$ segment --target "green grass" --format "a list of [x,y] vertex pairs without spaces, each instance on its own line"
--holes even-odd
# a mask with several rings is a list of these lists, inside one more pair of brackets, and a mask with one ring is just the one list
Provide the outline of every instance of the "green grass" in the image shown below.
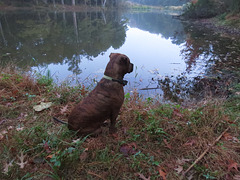
[[[118,119],[117,126],[118,132],[113,136],[109,134],[107,127],[103,127],[103,133],[96,137],[77,137],[74,132],[69,131],[66,125],[58,124],[51,120],[53,116],[66,120],[69,113],[76,103],[86,96],[89,90],[81,83],[73,87],[66,83],[56,87],[49,73],[35,77],[29,74],[22,74],[14,70],[2,69],[0,75],[0,123],[0,179],[122,179],[141,179],[150,177],[150,179],[179,179],[181,175],[200,155],[209,145],[213,143],[226,128],[230,127],[229,131],[209,151],[192,169],[186,176],[186,180],[193,175],[193,179],[224,179],[228,177],[233,179],[239,173],[231,167],[231,163],[240,163],[239,150],[240,130],[239,121],[232,123],[239,115],[239,109],[240,99],[238,94],[240,87],[237,83],[232,89],[233,95],[225,101],[214,99],[187,106],[178,105],[162,104],[151,98],[143,99],[136,95],[127,94]],[[52,106],[39,112],[33,111],[33,107],[41,102],[53,102]]]

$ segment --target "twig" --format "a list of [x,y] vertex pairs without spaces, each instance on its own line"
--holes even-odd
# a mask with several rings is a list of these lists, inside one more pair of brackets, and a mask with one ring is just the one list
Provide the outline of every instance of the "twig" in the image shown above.
[[104,180],[106,179],[101,176],[90,171],[86,172],[91,175],[93,175],[103,180]]
[[[191,170],[191,168],[199,162],[210,149],[212,147],[219,141],[222,137],[230,128],[230,126],[222,133],[221,134],[213,143],[214,144],[210,144],[206,150],[200,155],[188,169],[183,173],[181,178],[179,179],[183,179],[184,177],[187,173],[187,172]],[[239,117],[235,119],[233,123],[235,123],[239,118]]]

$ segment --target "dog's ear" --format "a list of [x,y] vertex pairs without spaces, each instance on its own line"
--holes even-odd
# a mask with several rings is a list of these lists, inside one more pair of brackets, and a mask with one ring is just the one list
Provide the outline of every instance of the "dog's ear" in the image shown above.
[[111,53],[109,56],[110,60],[112,58],[115,53]]

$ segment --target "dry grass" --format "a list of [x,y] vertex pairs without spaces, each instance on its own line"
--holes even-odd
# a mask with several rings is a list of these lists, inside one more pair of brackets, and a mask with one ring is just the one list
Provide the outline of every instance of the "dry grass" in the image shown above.
[[[136,93],[132,95],[126,94],[125,101],[118,119],[118,133],[112,136],[108,132],[108,128],[103,127],[103,133],[97,137],[78,138],[74,133],[69,131],[65,125],[57,124],[51,119],[53,115],[66,121],[69,112],[76,102],[81,100],[87,93],[87,89],[81,84],[75,87],[71,87],[66,84],[56,87],[47,75],[43,76],[35,76],[28,74],[22,74],[13,69],[1,69],[0,80],[0,168],[0,179],[145,179],[180,179],[182,174],[219,136],[227,127],[231,128],[186,175],[183,179],[233,179],[239,177],[240,173],[238,171],[240,161],[239,122],[232,123],[237,115],[228,113],[220,100],[205,101],[196,105],[186,106],[162,104],[152,99],[142,100]],[[41,102],[54,102],[51,107],[40,112],[34,112],[33,107]]]

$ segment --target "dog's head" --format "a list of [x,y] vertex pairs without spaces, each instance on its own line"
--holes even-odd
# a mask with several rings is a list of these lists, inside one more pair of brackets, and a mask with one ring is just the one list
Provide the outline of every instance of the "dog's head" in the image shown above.
[[130,61],[130,60],[126,55],[118,53],[111,53],[109,57],[110,57],[110,60],[107,66],[104,74],[113,78],[119,78],[123,79],[124,75],[133,71],[133,65]]

